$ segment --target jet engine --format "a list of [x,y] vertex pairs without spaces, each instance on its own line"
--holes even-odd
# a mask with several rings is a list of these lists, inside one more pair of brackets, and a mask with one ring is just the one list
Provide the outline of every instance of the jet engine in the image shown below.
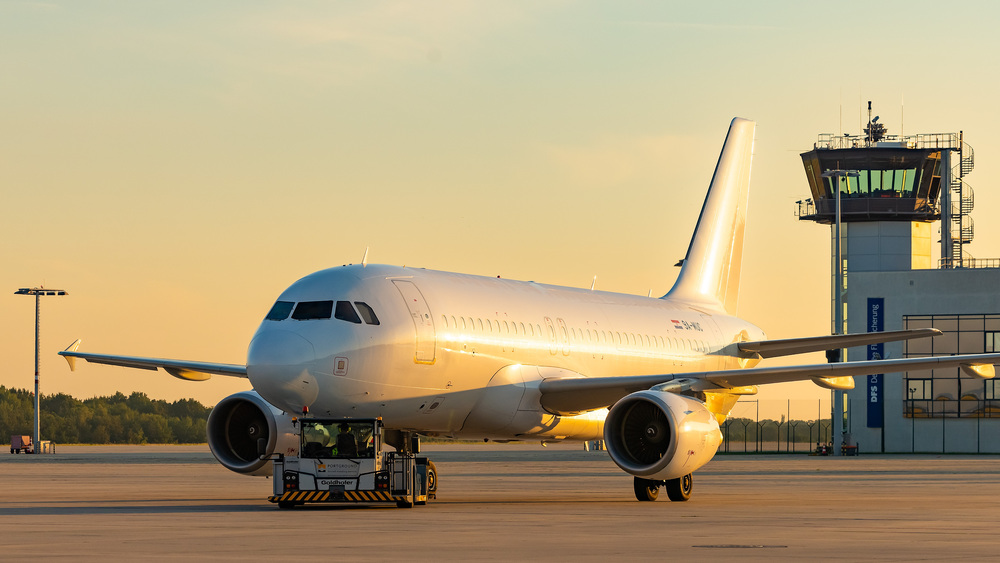
[[272,465],[269,459],[261,459],[259,447],[263,446],[263,453],[268,457],[275,452],[290,455],[298,452],[298,441],[292,423],[292,417],[263,400],[254,390],[230,395],[218,403],[210,414],[207,425],[207,439],[211,452],[222,465],[237,473],[263,476],[272,474]]
[[621,399],[612,407],[606,419],[604,429],[605,445],[614,462],[625,472],[644,479],[662,481],[680,478],[691,473],[709,461],[714,455],[722,441],[722,435],[716,418],[699,400],[669,392],[646,390],[631,394]]

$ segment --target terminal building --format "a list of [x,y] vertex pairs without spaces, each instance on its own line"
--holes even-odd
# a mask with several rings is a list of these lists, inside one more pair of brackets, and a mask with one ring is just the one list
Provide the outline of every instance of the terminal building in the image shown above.
[[[797,218],[831,226],[831,280],[833,333],[851,333],[932,327],[944,331],[942,336],[847,349],[845,359],[854,360],[1000,352],[1000,260],[974,259],[966,249],[974,236],[974,194],[965,177],[974,169],[974,152],[959,133],[890,136],[876,118],[870,118],[863,135],[820,135],[812,150],[801,154],[811,197],[798,203]],[[975,379],[952,368],[857,377],[855,390],[833,393],[834,440],[841,438],[861,452],[902,452],[1000,453],[1000,381]]]

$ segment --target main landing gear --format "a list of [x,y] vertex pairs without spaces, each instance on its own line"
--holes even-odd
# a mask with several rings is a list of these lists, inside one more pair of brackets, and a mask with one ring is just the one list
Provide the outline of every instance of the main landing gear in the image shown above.
[[693,477],[691,473],[679,478],[663,481],[645,479],[638,477],[634,477],[634,490],[637,500],[642,501],[653,501],[657,499],[659,493],[659,489],[662,485],[667,493],[668,498],[672,501],[686,501],[690,498],[693,487]]

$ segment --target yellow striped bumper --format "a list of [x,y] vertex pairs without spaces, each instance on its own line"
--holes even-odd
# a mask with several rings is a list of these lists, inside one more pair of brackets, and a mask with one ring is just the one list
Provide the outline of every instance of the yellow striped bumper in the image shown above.
[[405,496],[396,496],[386,492],[378,491],[348,491],[333,493],[329,491],[290,491],[282,494],[268,497],[271,503],[282,502],[313,503],[320,502],[394,502],[407,500]]

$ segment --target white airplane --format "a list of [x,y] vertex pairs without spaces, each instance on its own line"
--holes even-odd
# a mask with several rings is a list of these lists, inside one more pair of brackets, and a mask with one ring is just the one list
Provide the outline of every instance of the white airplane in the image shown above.
[[760,328],[736,316],[755,123],[733,119],[677,281],[666,296],[654,298],[396,266],[362,264],[326,269],[300,279],[280,295],[249,344],[246,366],[77,352],[79,340],[61,353],[74,368],[73,359],[150,370],[161,368],[178,378],[201,381],[217,375],[249,378],[254,390],[234,394],[220,401],[209,417],[207,435],[212,454],[227,468],[243,474],[269,474],[271,465],[258,454],[258,440],[265,440],[267,453],[295,454],[298,446],[290,419],[304,412],[341,417],[382,417],[388,431],[386,441],[402,451],[414,449],[417,435],[498,440],[605,440],[608,453],[619,467],[633,476],[636,498],[653,501],[663,486],[672,500],[688,500],[695,471],[714,456],[722,440],[720,425],[741,395],[754,394],[758,384],[810,379],[826,389],[853,389],[853,375],[961,366],[968,375],[991,378],[1000,354],[992,354],[774,367],[754,367],[764,358],[937,335],[935,329],[768,340]]

